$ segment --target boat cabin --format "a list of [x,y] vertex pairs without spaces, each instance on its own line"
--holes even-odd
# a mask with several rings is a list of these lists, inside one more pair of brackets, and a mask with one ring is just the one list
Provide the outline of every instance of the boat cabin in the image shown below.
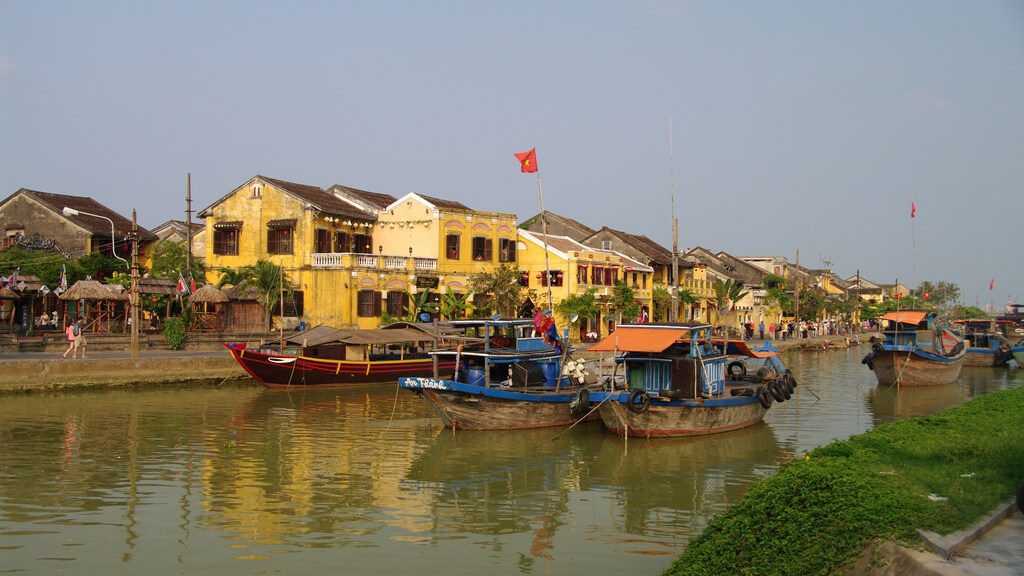
[[624,367],[629,390],[643,390],[653,397],[685,398],[690,399],[706,396],[718,396],[724,391],[725,372],[728,356],[708,339],[711,324],[686,322],[676,323],[619,325],[613,333],[589,350],[622,353],[615,361]]

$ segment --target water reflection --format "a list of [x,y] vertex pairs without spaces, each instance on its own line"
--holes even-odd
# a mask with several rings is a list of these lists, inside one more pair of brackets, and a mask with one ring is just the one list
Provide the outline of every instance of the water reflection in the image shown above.
[[311,572],[340,563],[359,573],[466,572],[533,574],[635,572],[654,573],[664,569],[690,538],[788,456],[871,428],[879,423],[930,413],[990,391],[1024,384],[1024,369],[966,369],[958,385],[940,388],[878,389],[856,349],[786,356],[800,383],[792,400],[774,406],[762,425],[713,437],[626,441],[604,431],[598,422],[566,431],[456,432],[443,428],[426,403],[392,385],[313,390],[270,390],[255,386],[204,388],[174,387],[7,396],[0,399],[0,567],[7,571],[52,572],[73,565],[75,573],[106,573],[119,564],[134,572]]

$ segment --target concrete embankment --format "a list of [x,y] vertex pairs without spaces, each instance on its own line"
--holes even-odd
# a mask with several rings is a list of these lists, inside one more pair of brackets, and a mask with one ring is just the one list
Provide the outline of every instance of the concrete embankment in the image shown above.
[[225,352],[215,355],[197,355],[189,353],[171,356],[140,355],[137,359],[126,357],[115,357],[109,353],[93,354],[84,359],[40,358],[0,359],[0,392],[26,392],[75,388],[107,386],[149,385],[176,382],[216,382],[231,378],[241,378],[247,376],[235,360]]

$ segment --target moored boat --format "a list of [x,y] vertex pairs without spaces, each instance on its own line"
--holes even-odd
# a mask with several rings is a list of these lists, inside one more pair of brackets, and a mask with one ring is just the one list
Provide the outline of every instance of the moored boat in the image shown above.
[[431,377],[409,377],[398,380],[401,387],[415,392],[428,400],[448,428],[468,430],[506,430],[568,425],[587,417],[587,405],[579,403],[581,390],[586,390],[584,362],[569,359],[569,350],[563,348],[563,342],[542,329],[538,335],[534,320],[526,319],[492,320],[459,320],[450,323],[465,333],[465,343],[455,350],[438,351],[433,354],[446,360],[438,366],[452,364],[456,367],[443,376],[440,370]]
[[438,335],[431,325],[417,325],[402,323],[377,330],[341,330],[326,326],[318,326],[286,337],[284,349],[264,346],[251,350],[245,343],[225,342],[225,346],[245,371],[254,378],[270,387],[305,386],[318,386],[373,383],[393,381],[405,376],[429,376],[436,370],[452,370],[455,365],[454,359],[436,358],[438,365],[435,369],[435,359],[427,353],[427,348],[436,348]]
[[964,343],[947,329],[940,327],[933,312],[921,310],[901,310],[887,313],[879,319],[884,325],[882,331],[885,341],[873,343],[871,352],[862,359],[862,363],[875,372],[878,383],[882,385],[907,385],[914,386],[943,385],[957,381],[967,353]]
[[623,437],[673,437],[711,434],[746,427],[761,421],[774,401],[785,401],[792,394],[795,381],[779,360],[776,352],[755,352],[738,341],[719,346],[708,339],[710,324],[678,323],[623,325],[589,351],[616,352],[616,362],[624,368],[627,389],[589,393],[589,401],[597,406],[605,427]]
[[956,323],[962,325],[964,329],[964,340],[967,350],[964,366],[981,367],[999,367],[1006,366],[1012,355],[1009,343],[1003,335],[997,332],[996,321],[992,319],[982,318],[956,320]]

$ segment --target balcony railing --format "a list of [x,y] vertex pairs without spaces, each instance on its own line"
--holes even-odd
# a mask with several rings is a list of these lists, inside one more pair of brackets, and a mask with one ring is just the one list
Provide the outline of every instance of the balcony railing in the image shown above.
[[310,253],[310,261],[313,268],[363,268],[418,271],[437,271],[437,259],[405,256],[361,254],[353,253]]

